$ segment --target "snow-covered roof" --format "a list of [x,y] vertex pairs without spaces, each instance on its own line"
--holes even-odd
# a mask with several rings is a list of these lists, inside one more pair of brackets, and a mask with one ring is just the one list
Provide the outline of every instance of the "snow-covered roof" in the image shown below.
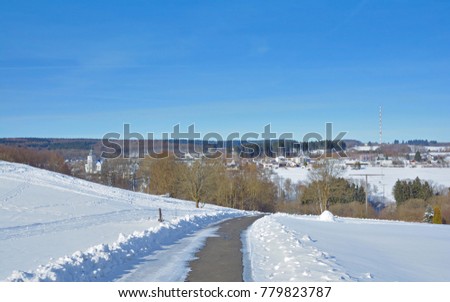
[[366,146],[357,146],[353,148],[353,149],[357,151],[364,152],[375,151],[379,149],[379,146],[370,146],[364,145]]

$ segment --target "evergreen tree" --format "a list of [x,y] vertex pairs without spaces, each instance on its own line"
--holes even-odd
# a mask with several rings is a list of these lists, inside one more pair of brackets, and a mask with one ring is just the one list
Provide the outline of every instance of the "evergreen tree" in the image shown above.
[[365,202],[366,193],[364,188],[363,186],[359,186],[358,189],[357,193],[357,197],[355,199],[356,201]]
[[393,188],[393,194],[395,199],[397,203],[401,203],[403,201],[402,198],[401,191],[400,189],[401,185],[402,185],[400,180],[398,179],[395,184]]
[[395,184],[393,189],[394,197],[398,205],[399,204],[400,204],[411,198],[411,192],[409,188],[408,183],[405,181],[403,181],[397,180],[396,184]]
[[421,162],[422,158],[420,153],[418,150],[415,154],[414,160],[417,162]]
[[409,182],[408,185],[409,188],[411,193],[410,196],[412,198],[418,198],[421,194],[422,189],[422,185],[420,180],[419,177],[416,177],[413,182]]
[[433,190],[429,183],[426,181],[422,184],[420,193],[418,197],[424,200],[426,200],[431,197],[433,196]]
[[433,208],[429,205],[427,205],[424,215],[424,217],[423,222],[430,223],[432,223],[433,222],[434,212]]

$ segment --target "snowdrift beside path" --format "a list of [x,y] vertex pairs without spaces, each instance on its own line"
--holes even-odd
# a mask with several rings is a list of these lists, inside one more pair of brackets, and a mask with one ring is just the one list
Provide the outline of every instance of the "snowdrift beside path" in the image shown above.
[[301,239],[293,232],[275,220],[273,215],[269,215],[257,220],[246,232],[244,236],[244,265],[245,269],[244,276],[244,281],[269,282],[282,282],[293,281],[297,282],[310,281],[351,281],[351,277],[345,273],[341,267],[326,253],[318,249],[311,245],[312,240],[308,235],[304,235]]
[[244,241],[248,252],[246,256],[247,262],[246,279],[254,281],[341,281],[424,282],[450,282],[450,226],[365,219],[339,218],[334,222],[322,221],[319,216],[273,214],[257,221],[248,231]]
[[8,279],[8,281],[102,281],[111,281],[120,276],[127,270],[134,266],[140,258],[150,254],[166,245],[172,244],[178,240],[181,239],[194,232],[225,219],[240,216],[242,214],[234,213],[221,212],[210,215],[206,214],[195,216],[187,216],[180,219],[176,219],[169,223],[162,223],[161,226],[141,232],[137,232],[125,238],[121,233],[118,240],[112,244],[102,244],[91,248],[84,252],[78,251],[71,256],[64,256],[55,261],[40,267],[34,272],[23,272],[15,271]]

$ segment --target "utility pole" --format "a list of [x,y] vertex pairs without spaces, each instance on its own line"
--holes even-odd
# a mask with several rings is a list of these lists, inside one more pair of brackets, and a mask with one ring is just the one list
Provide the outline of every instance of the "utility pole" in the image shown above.
[[364,176],[365,178],[365,204],[366,218],[368,215],[368,177],[377,176],[384,176],[384,174],[350,174],[350,176]]

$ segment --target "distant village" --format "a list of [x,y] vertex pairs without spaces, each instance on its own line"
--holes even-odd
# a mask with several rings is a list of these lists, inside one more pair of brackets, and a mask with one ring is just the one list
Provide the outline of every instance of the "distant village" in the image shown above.
[[[407,146],[412,150],[404,155],[388,155],[381,150],[383,147],[377,146],[371,146],[365,145],[363,146],[356,146],[346,150],[347,157],[341,157],[333,156],[336,160],[355,170],[362,169],[366,166],[389,167],[393,168],[412,167],[450,167],[450,147],[439,147]],[[255,161],[269,168],[290,167],[296,167],[307,166],[323,159],[323,150],[316,150],[312,156],[303,154],[298,156],[288,157],[280,155],[274,158],[267,158]]]
[[[417,168],[424,167],[439,168],[450,167],[450,146],[427,146],[396,144],[367,144],[363,145],[359,144],[345,149],[346,157],[340,157],[333,152],[333,159],[349,169],[360,170],[369,167],[404,168],[402,167]],[[84,160],[76,160],[68,162],[73,175],[79,177],[106,184],[133,190],[145,191],[150,179],[141,178],[138,172],[141,160],[134,153],[127,159],[122,158],[110,160],[106,160],[95,154],[92,149]],[[323,160],[324,150],[317,149],[310,152],[305,152],[298,150],[286,150],[280,147],[272,158],[267,156],[252,158],[241,157],[239,148],[233,148],[231,155],[222,156],[224,164],[228,170],[238,170],[241,164],[252,163],[263,168],[269,172],[282,168],[295,168],[310,169],[315,163]],[[206,157],[205,153],[197,153],[191,154],[186,152],[176,160],[189,165]],[[226,154],[223,149],[215,149],[214,152],[220,151]]]
[[[393,168],[410,167],[450,167],[450,147],[442,146],[422,146],[408,145],[409,152],[402,155],[387,155],[393,151],[383,152],[384,146],[374,145],[363,145],[361,146],[355,146],[345,151],[348,157],[339,157],[335,155],[333,157],[340,162],[353,169],[362,169],[366,166],[389,167]],[[306,152],[294,153],[287,157],[284,151],[280,149],[276,156],[250,159],[239,156],[239,152],[233,150],[231,155],[226,161],[227,167],[231,169],[236,168],[240,163],[252,162],[267,168],[276,169],[282,167],[306,167],[314,163],[323,159],[324,150],[316,150],[312,153]],[[90,150],[84,165],[86,174],[100,174],[102,171],[102,166],[105,160],[93,154],[93,150]],[[206,156],[200,153],[186,153],[178,160],[189,164]],[[214,150],[221,151],[225,154],[225,150]]]

